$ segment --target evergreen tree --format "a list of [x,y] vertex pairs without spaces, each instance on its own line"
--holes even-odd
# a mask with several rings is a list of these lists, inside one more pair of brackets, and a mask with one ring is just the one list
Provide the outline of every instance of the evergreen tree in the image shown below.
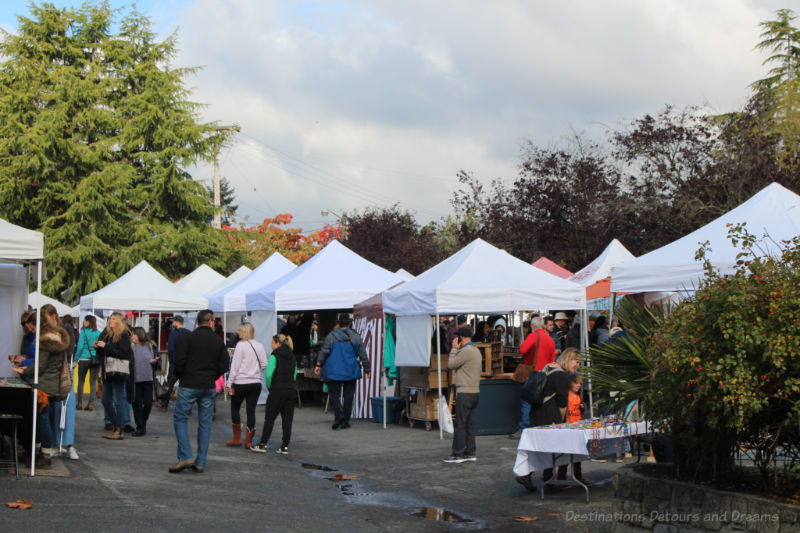
[[206,223],[213,209],[202,185],[192,180],[185,168],[201,160],[210,160],[225,136],[214,131],[214,125],[197,122],[198,105],[189,101],[183,79],[195,69],[169,67],[176,51],[175,35],[158,43],[147,19],[134,10],[122,20],[117,34],[112,34],[113,14],[106,1],[98,6],[85,4],[80,8],[58,9],[49,4],[31,7],[31,18],[19,17],[18,34],[3,33],[0,52],[5,59],[0,70],[0,215],[19,225],[45,231],[49,277],[44,288],[52,294],[69,289],[71,300],[104,286],[144,258],[172,278],[189,271],[201,260],[213,266],[221,266],[219,237]]
[[[222,212],[221,220],[222,224],[227,226],[231,225],[238,209],[238,205],[234,204],[235,198],[235,191],[229,180],[223,176],[220,180],[220,201]],[[208,193],[213,203],[213,186],[207,186]],[[214,218],[212,217],[209,222]]]

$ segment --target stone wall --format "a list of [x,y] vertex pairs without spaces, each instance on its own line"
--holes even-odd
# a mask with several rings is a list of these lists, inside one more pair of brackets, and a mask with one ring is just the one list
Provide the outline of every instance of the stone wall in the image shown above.
[[[630,465],[617,470],[614,477],[613,533],[641,533],[648,530],[655,533],[752,531],[762,533],[800,533],[800,506],[777,503],[771,500],[751,495],[716,490],[697,485],[653,477],[637,472],[636,467],[645,465]],[[652,469],[661,465],[647,465]]]

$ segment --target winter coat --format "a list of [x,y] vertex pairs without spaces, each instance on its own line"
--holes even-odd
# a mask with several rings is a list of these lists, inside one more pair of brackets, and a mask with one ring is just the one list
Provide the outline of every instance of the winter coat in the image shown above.
[[[68,332],[62,327],[44,329],[40,335],[39,346],[39,370],[38,381],[39,389],[54,398],[60,399],[59,392],[60,374],[66,352],[70,345],[70,337]],[[23,368],[23,377],[33,377],[35,369],[34,365],[30,365]]]

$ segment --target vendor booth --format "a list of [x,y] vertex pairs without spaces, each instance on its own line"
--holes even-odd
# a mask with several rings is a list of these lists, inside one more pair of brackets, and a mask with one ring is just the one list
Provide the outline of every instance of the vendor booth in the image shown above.
[[728,233],[732,226],[743,223],[748,232],[760,240],[756,249],[761,255],[778,254],[781,242],[800,236],[800,196],[776,183],[771,183],[744,203],[693,232],[671,243],[613,268],[611,287],[613,293],[628,292],[633,293],[661,291],[688,294],[695,291],[704,275],[704,263],[695,256],[702,243],[709,242],[709,248],[706,259],[720,275],[734,273],[740,249],[731,243]]
[[[324,311],[335,312],[351,312],[356,304],[403,282],[403,278],[364,259],[337,241],[332,241],[306,262],[282,277],[266,285],[245,294],[245,308],[251,312],[257,340],[265,344],[277,330],[277,313]],[[377,391],[380,381],[380,372],[370,374],[369,384],[363,378],[359,381],[354,406],[354,413],[364,413],[363,402],[369,402],[368,391]],[[321,323],[320,342],[328,332],[324,331]],[[304,374],[305,378],[314,379],[309,369]]]
[[[462,313],[503,313],[535,309],[585,309],[585,290],[579,285],[546,272],[514,257],[478,238],[457,253],[404,284],[383,294],[383,311],[397,316],[397,348],[395,365],[399,367],[417,367],[435,374],[435,381],[431,381],[433,375],[424,379],[429,385],[417,388],[425,392],[436,390],[438,397],[447,382],[447,354],[431,353],[432,315],[438,325],[440,315],[452,315]],[[487,424],[494,424],[490,431],[498,433],[513,432],[520,416],[518,386],[497,362],[501,347],[490,344],[478,348],[483,350],[485,359],[481,397],[476,415],[478,434],[484,433]],[[513,402],[514,405],[499,405],[489,398]],[[499,417],[506,413],[512,418],[503,423],[498,423]],[[426,394],[423,409],[432,414],[428,399]],[[500,378],[498,382],[488,385],[491,378]]]
[[[37,276],[37,292],[41,293],[44,257],[44,235],[40,232],[29,230],[0,219],[0,303],[0,327],[4,331],[0,338],[0,345],[5,348],[4,355],[15,354],[19,352],[22,334],[19,322],[20,315],[26,309],[29,274],[28,267],[35,264]],[[9,414],[17,414],[24,417],[20,434],[26,437],[30,435],[30,449],[35,449],[35,437],[33,429],[36,423],[36,390],[28,386],[10,370],[8,357],[3,357],[0,361],[0,403]],[[34,383],[38,383],[39,357],[39,348],[38,335],[41,323],[40,315],[37,311],[37,334],[34,367]],[[31,453],[30,476],[35,475],[34,453]]]

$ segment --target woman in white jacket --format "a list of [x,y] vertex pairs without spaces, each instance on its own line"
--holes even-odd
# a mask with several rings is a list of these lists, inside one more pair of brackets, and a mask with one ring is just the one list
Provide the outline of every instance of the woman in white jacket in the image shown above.
[[242,446],[242,427],[240,415],[241,402],[246,401],[246,409],[245,448],[250,449],[255,432],[255,411],[268,361],[264,346],[254,339],[254,326],[248,322],[244,322],[237,328],[240,340],[236,345],[230,368],[228,380],[228,389],[231,396],[231,415],[233,438],[225,444],[229,446]]

